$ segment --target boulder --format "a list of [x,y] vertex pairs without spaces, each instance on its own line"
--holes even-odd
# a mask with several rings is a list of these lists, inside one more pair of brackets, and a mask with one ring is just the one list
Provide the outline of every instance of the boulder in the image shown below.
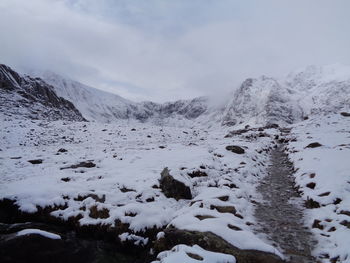
[[345,117],[350,117],[350,113],[346,112],[341,112],[340,114]]
[[31,160],[28,160],[28,162],[30,162],[32,164],[40,164],[44,161],[41,159],[35,159]]
[[314,143],[311,143],[304,148],[314,148],[322,146],[323,145],[317,142],[312,142]]
[[182,230],[172,228],[164,229],[164,236],[155,242],[154,249],[157,254],[162,251],[169,250],[176,245],[183,244],[191,246],[196,244],[206,250],[216,252],[233,255],[239,263],[280,263],[285,262],[274,254],[256,250],[243,250],[236,247],[232,245],[220,237],[210,232],[202,232]]
[[231,146],[227,146],[226,149],[227,150],[237,154],[244,154],[245,152],[245,151],[242,147],[234,145],[229,145]]
[[179,180],[174,179],[174,177],[170,175],[168,168],[164,168],[162,172],[161,173],[161,177],[159,181],[160,183],[160,187],[162,190],[165,196],[169,198],[175,198],[176,200],[183,199],[192,199],[192,196],[190,188],[182,182],[178,181]]

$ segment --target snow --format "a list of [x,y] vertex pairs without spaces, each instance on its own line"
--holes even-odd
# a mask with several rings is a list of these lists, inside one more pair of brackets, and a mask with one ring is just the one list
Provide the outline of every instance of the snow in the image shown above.
[[[295,174],[297,184],[303,192],[302,197],[304,200],[311,199],[319,203],[321,207],[307,210],[307,225],[311,227],[315,219],[319,220],[324,229],[313,228],[313,232],[318,241],[318,245],[314,253],[317,255],[328,254],[331,259],[339,256],[340,262],[350,262],[349,246],[350,240],[350,229],[340,223],[344,221],[350,221],[350,215],[343,214],[342,211],[350,211],[350,132],[350,121],[349,117],[344,117],[339,114],[306,120],[303,124],[293,126],[291,137],[297,140],[289,143],[289,154],[297,170]],[[319,142],[323,146],[315,148],[304,148],[309,144],[313,142]],[[315,183],[314,189],[309,188],[307,185],[312,182]]]
[[[5,120],[1,120],[1,130],[0,163],[3,175],[0,179],[0,197],[14,200],[22,211],[33,213],[40,207],[53,207],[51,215],[64,220],[80,216],[79,225],[92,225],[103,224],[112,226],[118,221],[128,225],[128,232],[120,233],[120,240],[135,242],[140,245],[148,243],[145,230],[156,227],[161,231],[168,226],[172,225],[182,229],[202,231],[211,231],[236,247],[243,249],[257,249],[281,255],[275,248],[258,238],[253,232],[253,227],[249,223],[254,223],[254,206],[251,200],[256,196],[255,185],[264,175],[268,153],[259,151],[271,146],[271,137],[236,136],[235,138],[224,138],[228,131],[224,129],[207,130],[200,127],[187,127],[155,126],[148,124],[133,123],[105,124],[95,123],[30,121],[26,120]],[[169,168],[171,175],[189,185],[193,196],[193,200],[176,200],[172,198],[166,198],[158,186],[161,172],[165,166]],[[89,160],[97,165],[91,168],[59,169],[74,164]],[[232,144],[239,145],[245,148],[245,154],[240,155],[227,151],[225,147]],[[221,213],[211,206],[233,206],[237,213]],[[92,217],[91,210],[108,211],[107,217]],[[208,176],[191,178],[188,174],[197,170],[205,172]],[[32,164],[27,161],[34,159],[43,159],[42,164]],[[200,220],[197,215],[210,215],[216,218]],[[230,229],[229,224],[238,227],[241,231]],[[58,153],[59,148],[64,148],[68,152]],[[224,195],[229,197],[227,201],[220,200]],[[272,129],[268,132],[272,135],[277,131]],[[22,157],[17,160],[10,157]],[[246,134],[254,135],[254,131]]]
[[45,231],[38,229],[25,229],[16,233],[17,236],[21,236],[35,234],[43,236],[47,238],[54,239],[61,239],[61,237],[60,235]]
[[[230,255],[219,253],[212,252],[204,250],[200,246],[196,245],[192,246],[178,245],[168,251],[161,252],[158,256],[159,261],[155,261],[151,263],[176,263],[180,262],[187,263],[195,263],[199,262],[208,263],[235,263],[236,261],[234,257]],[[198,259],[191,257],[191,254],[197,256]]]

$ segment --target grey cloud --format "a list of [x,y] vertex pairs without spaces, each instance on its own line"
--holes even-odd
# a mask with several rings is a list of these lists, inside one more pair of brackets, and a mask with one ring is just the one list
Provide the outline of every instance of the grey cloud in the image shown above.
[[345,0],[327,1],[320,0],[300,1],[284,1],[270,0],[266,1],[194,0],[165,1],[155,0],[146,1],[106,0],[1,0],[0,5],[0,54],[1,62],[17,67],[48,69],[98,88],[114,92],[129,99],[164,101],[210,94],[224,93],[235,88],[244,78],[264,74],[275,76],[282,76],[291,70],[311,64],[349,63],[350,59],[350,37],[348,33],[350,2]]

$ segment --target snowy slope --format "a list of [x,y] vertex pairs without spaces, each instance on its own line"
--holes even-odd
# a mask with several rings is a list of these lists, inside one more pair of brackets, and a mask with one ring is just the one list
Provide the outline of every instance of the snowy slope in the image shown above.
[[274,79],[263,76],[257,79],[247,79],[242,84],[234,93],[224,112],[222,119],[223,124],[235,125],[241,122],[252,125],[264,125],[272,123],[284,124],[293,122],[300,120],[301,114],[299,107],[295,102],[290,91],[280,84]]
[[73,102],[76,107],[80,110],[85,118],[91,121],[105,122],[106,123],[121,120],[121,119],[128,120],[128,119],[142,121],[140,122],[150,121],[156,123],[168,118],[181,119],[192,119],[197,117],[206,111],[206,98],[196,98],[192,100],[181,100],[173,102],[169,102],[161,104],[152,102],[147,102],[137,103],[123,98],[115,94],[106,92],[87,86],[83,84],[63,77],[57,74],[50,72],[42,72],[37,74],[54,87],[57,94]]
[[286,86],[290,89],[294,91],[299,104],[301,107],[305,116],[309,115],[335,113],[343,110],[345,111],[349,109],[350,105],[350,68],[342,65],[331,65],[327,66],[309,66],[301,70],[296,71],[288,75],[286,79]]

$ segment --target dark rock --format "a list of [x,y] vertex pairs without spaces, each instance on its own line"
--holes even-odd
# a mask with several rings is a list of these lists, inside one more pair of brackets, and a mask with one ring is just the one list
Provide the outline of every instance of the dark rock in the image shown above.
[[202,220],[214,218],[216,217],[209,215],[196,215],[195,217],[202,221]]
[[312,199],[308,198],[305,202],[305,207],[309,209],[318,208],[320,207],[320,204],[316,201],[315,201]]
[[207,173],[204,172],[199,170],[195,170],[197,171],[194,171],[190,173],[187,174],[192,178],[197,177],[206,177],[208,176]]
[[190,187],[186,186],[184,183],[177,180],[172,177],[169,172],[168,168],[164,168],[162,172],[161,173],[161,177],[159,181],[160,183],[160,187],[162,190],[165,196],[169,198],[175,198],[176,200],[183,199],[192,199],[192,195],[191,192]]
[[350,113],[346,112],[341,112],[340,114],[345,117],[350,117]]
[[105,202],[106,197],[103,193],[102,197],[97,196],[99,195],[93,194],[88,194],[86,195],[77,195],[79,196],[73,199],[76,201],[82,201],[88,198],[91,198],[98,202],[103,203]]
[[32,164],[40,164],[44,161],[41,159],[36,159],[32,160],[28,160],[28,162],[30,162]]
[[236,259],[238,263],[280,263],[285,262],[277,256],[273,254],[261,251],[255,250],[242,250],[232,245],[220,237],[210,232],[201,232],[181,230],[169,228],[164,231],[164,236],[156,241],[154,247],[155,252],[158,253],[165,250],[169,250],[175,246],[179,244],[183,244],[191,246],[196,244],[205,249],[209,251],[217,252],[222,253],[233,255]]
[[312,182],[309,183],[305,186],[309,188],[311,189],[314,189],[316,185],[316,183]]
[[317,195],[320,197],[328,196],[330,193],[331,192],[324,192],[324,193]]
[[61,178],[61,181],[68,182],[72,179],[68,177],[64,177],[66,178]]
[[218,199],[225,202],[229,200],[229,196],[225,195],[227,196],[222,196],[218,197]]
[[87,161],[85,162],[81,162],[77,164],[68,166],[66,167],[61,167],[60,170],[69,169],[84,168],[92,168],[96,166],[96,164],[91,161]]
[[312,228],[317,228],[323,230],[324,228],[324,226],[320,224],[322,222],[319,220],[315,219],[313,223]]
[[227,150],[237,154],[244,154],[245,152],[245,151],[242,147],[234,145],[229,145],[231,146],[227,146],[226,149]]
[[63,153],[69,151],[63,148],[61,148],[58,150],[59,153]]
[[350,211],[342,210],[341,210],[339,214],[341,214],[346,215],[350,217]]
[[342,202],[342,199],[338,198],[336,198],[333,203],[335,205],[336,205]]
[[89,216],[92,218],[96,219],[99,218],[104,219],[109,217],[110,216],[109,214],[109,210],[105,208],[100,209],[95,205],[91,207],[90,210]]
[[344,226],[345,226],[350,229],[350,221],[344,220],[343,221],[339,223]]
[[314,143],[311,143],[304,148],[314,148],[322,146],[323,145],[317,142],[312,142]]

